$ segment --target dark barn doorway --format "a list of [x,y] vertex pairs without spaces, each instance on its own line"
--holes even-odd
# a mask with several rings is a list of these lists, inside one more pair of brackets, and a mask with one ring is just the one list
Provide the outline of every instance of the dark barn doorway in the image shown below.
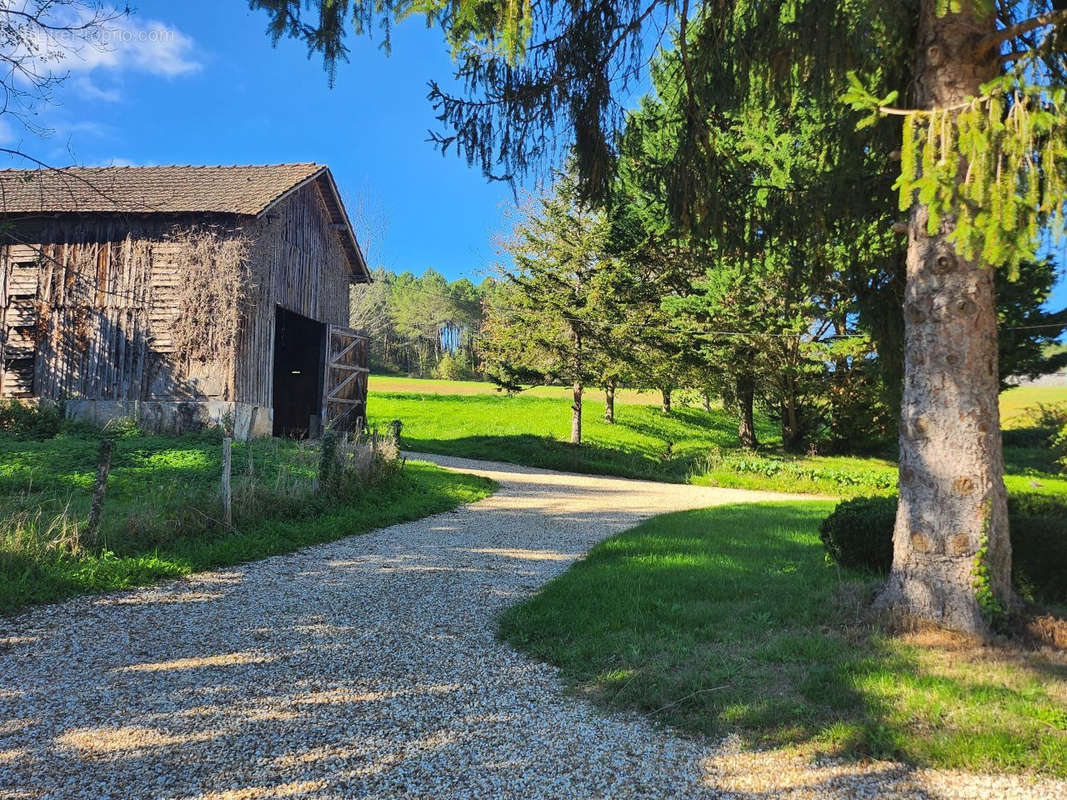
[[304,438],[318,435],[321,427],[320,417],[323,386],[323,353],[325,324],[279,307],[276,312],[273,393],[273,432],[275,436]]

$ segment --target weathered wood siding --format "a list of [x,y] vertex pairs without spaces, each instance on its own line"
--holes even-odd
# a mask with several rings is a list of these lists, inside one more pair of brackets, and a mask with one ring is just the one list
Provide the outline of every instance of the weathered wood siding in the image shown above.
[[[225,400],[272,407],[275,305],[325,323],[348,325],[350,269],[337,235],[323,209],[318,183],[309,183],[259,218],[210,215],[58,215],[49,219],[15,220],[17,245],[10,240],[0,246],[0,396],[101,400]],[[252,281],[249,306],[238,333],[236,352],[221,362],[185,362],[176,351],[173,334],[180,309],[180,244],[169,240],[172,230],[213,224],[249,237]]]
[[45,220],[13,220],[16,243],[7,242],[0,250],[0,395],[20,397],[120,400],[188,398],[202,396],[195,384],[190,384],[172,360],[173,348],[169,332],[177,311],[175,289],[178,280],[173,261],[173,244],[166,241],[166,233],[175,222],[149,219],[67,215]]
[[318,184],[312,183],[295,192],[247,230],[252,242],[253,306],[239,338],[235,400],[256,405],[272,406],[275,309],[277,305],[320,322],[346,326],[349,322],[349,303],[350,269],[338,237],[323,210]]

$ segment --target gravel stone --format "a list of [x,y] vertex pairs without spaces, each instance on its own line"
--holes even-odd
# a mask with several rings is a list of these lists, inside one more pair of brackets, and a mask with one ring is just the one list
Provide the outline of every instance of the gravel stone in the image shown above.
[[459,510],[254,563],[137,590],[75,599],[0,620],[0,798],[150,798],[240,800],[256,798],[559,797],[666,798],[1067,798],[1067,782],[917,770],[887,762],[812,764],[781,753],[744,751],[735,741],[712,743],[680,736],[633,714],[603,713],[579,698],[563,695],[556,671],[516,653],[494,638],[498,612],[531,593],[599,541],[654,514],[726,503],[786,498],[790,496],[556,473],[502,464],[425,456],[444,466],[490,476],[503,485],[495,496]]

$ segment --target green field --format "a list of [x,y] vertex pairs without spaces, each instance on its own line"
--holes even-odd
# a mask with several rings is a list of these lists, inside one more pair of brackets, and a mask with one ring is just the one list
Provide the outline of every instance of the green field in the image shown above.
[[[730,447],[736,436],[736,426],[725,412],[680,408],[667,417],[655,405],[620,405],[616,410],[617,425],[603,423],[604,403],[593,399],[583,404],[584,445],[576,449],[567,444],[570,428],[570,400],[532,396],[429,394],[399,393],[395,394],[372,394],[368,404],[371,424],[385,430],[392,418],[404,421],[403,445],[412,450],[519,463],[565,470],[682,481],[695,469],[701,469],[712,449]],[[770,428],[762,425],[762,435],[771,436]]]
[[[868,456],[796,456],[781,452],[778,427],[766,419],[758,420],[757,427],[762,446],[757,455],[737,449],[736,420],[719,407],[706,412],[696,407],[677,407],[668,417],[655,405],[632,402],[617,405],[615,426],[603,423],[604,403],[595,392],[583,405],[584,442],[579,448],[569,445],[570,401],[563,388],[551,389],[557,396],[521,394],[514,396],[495,393],[489,384],[374,378],[368,408],[371,424],[384,430],[393,418],[404,421],[403,444],[410,450],[481,459],[498,460],[569,471],[752,489],[785,490],[839,496],[892,493],[896,485],[896,465],[891,458]],[[1067,486],[1049,450],[1039,447],[1008,447],[1005,451],[1008,490],[1067,493]],[[1027,387],[1006,391],[1001,398],[1010,427],[1026,427],[1028,410],[1039,404],[1067,403],[1067,387]],[[385,392],[380,388],[394,385],[401,380],[422,390]]]
[[402,473],[388,475],[383,482],[339,499],[317,495],[312,488],[319,458],[316,446],[273,439],[233,445],[235,530],[227,533],[220,524],[221,443],[212,437],[129,436],[116,440],[98,547],[79,545],[79,533],[86,521],[98,450],[98,437],[61,436],[44,441],[19,441],[0,436],[0,612],[9,612],[30,603],[51,601],[83,593],[125,588],[215,567],[239,563],[437,513],[489,495],[493,485],[484,479],[451,473],[425,463],[408,463]]
[[507,611],[500,632],[512,645],[559,667],[572,690],[609,708],[638,710],[663,723],[716,738],[734,732],[750,747],[793,747],[806,754],[900,759],[913,764],[996,772],[1032,772],[1067,778],[1067,662],[1056,655],[993,645],[983,646],[945,634],[884,635],[864,617],[875,582],[827,564],[818,534],[818,522],[832,509],[831,502],[730,506],[662,516],[601,543],[589,555],[534,596]]
[[1030,413],[1039,406],[1054,406],[1067,404],[1067,386],[1024,386],[1010,389],[1002,393],[1000,397],[1001,412],[1003,426],[1008,429],[1026,426]]
[[[439,394],[462,395],[498,395],[503,393],[495,384],[484,381],[453,381],[380,375],[372,375],[369,382],[370,392],[374,394]],[[657,392],[620,389],[616,393],[616,402],[620,404],[638,403],[645,404],[655,404],[660,402],[660,396]],[[523,396],[571,400],[571,387],[554,386],[535,386],[523,391]],[[592,398],[603,398],[603,393],[599,390],[589,390],[588,395]]]

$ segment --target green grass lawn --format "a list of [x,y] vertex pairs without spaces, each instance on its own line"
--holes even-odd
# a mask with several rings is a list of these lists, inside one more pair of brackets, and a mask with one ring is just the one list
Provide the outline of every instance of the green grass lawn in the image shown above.
[[315,446],[276,439],[234,444],[235,529],[227,534],[218,522],[221,444],[210,437],[135,436],[116,440],[101,529],[102,547],[76,547],[77,531],[84,526],[95,472],[98,440],[63,435],[40,443],[0,439],[0,612],[9,612],[28,604],[57,600],[77,594],[125,588],[206,569],[253,560],[444,511],[491,494],[492,481],[448,472],[424,463],[408,463],[403,471],[342,500],[316,496],[310,489],[319,456]]
[[[736,420],[719,407],[707,412],[695,407],[677,407],[668,417],[656,406],[636,402],[617,405],[615,426],[603,423],[604,403],[591,392],[583,411],[584,443],[579,447],[570,446],[570,400],[556,387],[557,396],[505,395],[478,390],[467,393],[468,385],[437,381],[402,381],[421,387],[422,391],[386,392],[374,390],[399,379],[373,379],[369,408],[370,423],[385,431],[390,420],[402,419],[404,445],[411,450],[516,463],[561,470],[750,489],[782,490],[847,497],[895,492],[897,464],[891,459],[872,456],[798,456],[781,452],[778,427],[763,417],[756,422],[762,446],[758,454],[747,453],[737,448]],[[1067,493],[1067,485],[1047,448],[1009,447],[1005,449],[1009,491]],[[1024,387],[1003,393],[1005,415],[1010,408],[1015,426],[1026,424],[1025,409],[1041,403],[1067,402],[1067,388]]]
[[[493,383],[486,381],[455,381],[384,375],[371,375],[368,388],[372,393],[391,394],[438,394],[461,395],[499,395],[503,392]],[[660,396],[657,392],[626,389],[619,389],[616,393],[616,404],[636,403],[645,404],[655,404],[660,402]],[[572,388],[559,386],[535,386],[523,391],[523,396],[570,400]],[[590,390],[589,397],[604,396],[599,390]]]
[[[370,424],[384,430],[392,418],[404,421],[403,444],[411,450],[474,458],[498,460],[564,470],[683,482],[695,471],[703,471],[708,456],[714,449],[732,447],[736,437],[736,423],[721,409],[709,413],[693,408],[678,408],[668,417],[655,406],[633,404],[616,407],[616,425],[603,423],[604,403],[596,400],[585,401],[583,414],[584,444],[576,449],[568,444],[570,428],[570,403],[567,399],[531,396],[422,394],[373,394],[368,404]],[[761,434],[770,438],[773,429],[761,423]]]
[[584,559],[532,598],[510,609],[501,620],[501,635],[514,646],[560,667],[573,690],[610,708],[639,710],[666,724],[715,737],[734,731],[751,747],[794,747],[805,753],[901,759],[915,764],[986,771],[1034,772],[1067,778],[1067,658],[992,646],[982,647],[942,634],[885,635],[861,617],[875,585],[871,579],[841,571],[826,562],[817,529],[832,503],[808,503],[730,506],[658,517],[600,544]]

